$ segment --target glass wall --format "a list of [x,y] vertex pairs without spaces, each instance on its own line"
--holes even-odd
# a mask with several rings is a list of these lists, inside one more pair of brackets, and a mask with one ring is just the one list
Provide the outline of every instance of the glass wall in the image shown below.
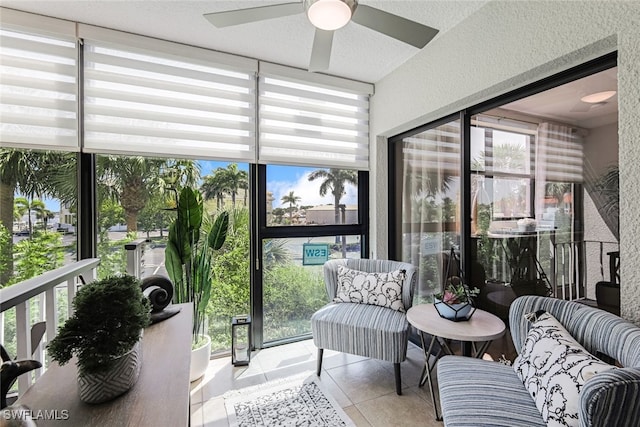
[[396,223],[399,228],[401,240],[396,243],[400,250],[399,259],[418,266],[418,286],[415,293],[415,303],[430,302],[433,294],[439,292],[447,277],[459,274],[457,260],[450,258],[451,250],[459,257],[460,231],[460,152],[461,148],[460,127],[460,120],[456,119],[418,130],[410,135],[402,136],[395,141],[396,205],[400,207]]
[[[441,242],[461,243],[463,263],[467,284],[480,289],[477,305],[507,319],[509,306],[517,296],[527,294],[549,295],[566,299],[595,299],[596,282],[618,282],[618,159],[615,55],[609,55],[551,80],[522,89],[466,110],[460,114],[466,125],[462,128],[454,121],[442,120],[433,125],[427,125],[391,139],[394,170],[396,250],[390,254],[420,266],[421,281],[417,296],[419,302],[443,281],[430,271],[447,271],[440,260],[429,261],[425,254],[430,247],[442,256]],[[440,217],[445,225],[447,217],[444,213],[445,195],[456,201],[455,239],[445,240],[447,230],[433,230]],[[464,148],[449,153],[458,160],[457,164],[442,154],[442,142],[452,143],[456,137],[465,141]],[[464,177],[448,188],[437,185],[455,175]],[[584,95],[605,93],[609,97],[593,103]],[[447,128],[454,134],[447,139],[442,135]],[[452,189],[465,194],[453,198]],[[439,204],[443,205],[441,218],[437,210]],[[430,237],[434,243],[424,244]]]
[[98,271],[99,277],[127,272],[127,256],[125,245],[133,241],[144,241],[144,262],[142,278],[158,274],[167,276],[165,265],[165,252],[169,226],[175,219],[176,198],[180,190],[186,186],[199,189],[203,197],[206,213],[211,216],[223,210],[230,212],[231,226],[225,245],[214,257],[212,295],[207,311],[207,328],[212,340],[212,352],[230,348],[230,316],[249,312],[249,212],[248,205],[250,201],[249,190],[248,165],[216,161],[97,155],[98,230],[98,257],[102,260]]
[[[77,257],[76,214],[77,191],[76,186],[76,154],[51,151],[23,150],[0,148],[0,287],[5,287],[37,276],[76,261]],[[16,355],[16,309],[10,309],[0,315],[0,340],[10,355]],[[44,319],[44,294],[32,304],[31,312],[35,322]],[[66,286],[56,290],[58,313],[63,313],[67,308]]]
[[24,150],[0,148],[0,286],[7,286],[30,278],[75,261],[77,256],[76,231],[76,154],[51,151]]
[[328,302],[322,267],[326,260],[340,258],[360,258],[363,252],[367,232],[363,209],[367,211],[361,188],[366,188],[367,174],[353,170],[317,167],[268,165],[260,168],[260,174],[264,174],[264,204],[260,202],[264,209],[259,215],[263,221],[258,237],[261,256],[259,286],[255,292],[260,294],[255,300],[260,302],[255,308],[260,317],[262,342],[266,343],[306,336],[311,333],[310,317],[315,311]]

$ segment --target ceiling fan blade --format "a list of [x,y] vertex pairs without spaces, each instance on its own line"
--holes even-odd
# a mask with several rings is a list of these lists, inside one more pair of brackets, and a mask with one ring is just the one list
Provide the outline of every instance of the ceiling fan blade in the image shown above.
[[580,101],[579,101],[571,108],[570,112],[587,112],[591,109],[592,105],[592,104],[587,103]]
[[204,14],[204,17],[214,25],[219,28],[265,20],[292,15],[303,12],[302,2],[295,2],[249,8]]
[[316,29],[314,39],[311,55],[309,70],[313,72],[320,71],[326,71],[329,67],[334,31],[329,31],[318,29]]
[[439,30],[433,28],[369,6],[368,6],[359,3],[352,18],[354,22],[389,36],[418,48],[422,48],[435,37]]

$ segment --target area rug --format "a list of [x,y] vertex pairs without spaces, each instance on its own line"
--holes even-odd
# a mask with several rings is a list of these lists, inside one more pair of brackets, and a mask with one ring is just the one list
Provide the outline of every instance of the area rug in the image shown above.
[[318,380],[314,373],[307,373],[266,383],[259,385],[225,393],[224,400],[230,426],[246,427],[269,426],[292,426],[319,427],[323,426],[338,427],[354,427],[355,425]]

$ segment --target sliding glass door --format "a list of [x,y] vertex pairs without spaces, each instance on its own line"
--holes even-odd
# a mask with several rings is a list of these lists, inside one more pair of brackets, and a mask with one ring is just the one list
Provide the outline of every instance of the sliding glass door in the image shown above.
[[550,295],[564,299],[596,299],[596,283],[618,283],[618,145],[617,140],[616,57],[614,53],[464,110],[459,113],[390,138],[390,206],[390,257],[410,262],[419,267],[420,278],[415,303],[430,301],[430,297],[456,269],[447,268],[450,251],[459,252],[466,283],[481,290],[476,305],[507,319],[510,304],[516,297],[526,294]]
[[459,274],[457,261],[450,256],[453,248],[454,258],[459,257],[460,242],[461,134],[461,122],[457,117],[426,126],[411,133],[394,138],[392,158],[395,174],[395,186],[392,193],[397,208],[395,220],[396,231],[393,245],[399,253],[395,258],[417,265],[419,274],[418,285],[415,294],[415,304],[430,301],[432,295],[440,290],[447,276]]

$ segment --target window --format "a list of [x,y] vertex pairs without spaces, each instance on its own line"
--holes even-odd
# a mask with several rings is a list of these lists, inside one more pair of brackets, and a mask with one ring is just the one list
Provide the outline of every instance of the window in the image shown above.
[[77,197],[75,183],[76,157],[75,153],[0,148],[0,232],[0,285],[5,286],[28,279],[76,260],[76,238],[75,234]]
[[168,276],[165,266],[165,251],[169,226],[175,219],[175,213],[171,209],[175,207],[177,194],[185,185],[201,190],[207,215],[214,215],[223,210],[229,211],[232,225],[223,248],[215,253],[213,271],[214,282],[208,310],[207,331],[212,339],[212,352],[222,351],[230,348],[230,318],[235,315],[249,312],[249,262],[250,254],[248,165],[220,161],[99,155],[97,159],[98,219],[99,228],[98,247],[98,257],[102,260],[98,270],[99,277],[128,271],[126,244],[136,241],[144,241],[144,255],[142,278],[157,274]]
[[308,337],[311,332],[310,317],[315,311],[328,302],[325,287],[322,267],[326,260],[338,258],[358,258],[367,253],[368,219],[367,208],[368,173],[335,168],[269,165],[258,167],[258,183],[259,187],[258,210],[259,221],[257,237],[259,260],[253,295],[255,319],[259,327],[256,345],[260,347],[278,342]]
[[[367,253],[368,233],[369,98],[373,85],[298,70],[245,58],[112,30],[3,10],[0,43],[2,80],[1,167],[14,167],[7,159],[15,146],[28,154],[40,149],[80,152],[55,161],[68,176],[60,182],[74,191],[73,197],[63,197],[49,177],[36,188],[20,177],[5,186],[3,169],[1,192],[10,187],[12,197],[26,195],[28,205],[43,197],[60,200],[56,237],[62,238],[63,261],[97,255],[101,260],[98,276],[128,272],[125,243],[147,239],[142,276],[163,273],[164,243],[171,218],[172,189],[191,184],[203,192],[208,210],[230,209],[238,225],[214,273],[220,278],[212,296],[209,324],[214,351],[228,348],[228,318],[251,311],[258,327],[264,320],[283,320],[282,330],[270,329],[265,338],[275,340],[309,332],[298,312],[289,313],[290,319],[262,306],[263,286],[268,300],[279,287],[272,279],[281,271],[298,268],[312,276],[313,293],[293,295],[293,301],[308,297],[308,307],[318,307],[322,291],[320,267],[303,265],[301,257],[282,269],[269,264],[273,245],[279,245],[295,258],[301,253],[298,244],[327,244],[329,256],[354,257]],[[4,284],[17,280],[8,259],[13,259],[11,237],[1,233],[0,273]],[[14,207],[2,206],[2,224],[26,235],[24,217],[9,218]],[[255,279],[249,264],[261,264],[264,251],[265,280]],[[285,184],[277,182],[278,167],[286,175]],[[35,227],[45,226],[27,214]],[[250,288],[256,302],[249,307]],[[75,182],[77,174],[90,178]],[[263,331],[255,342],[261,347]],[[48,248],[46,256],[59,253]]]
[[267,225],[272,226],[298,225],[305,226],[340,224],[357,224],[359,220],[358,201],[358,171],[345,169],[300,167],[269,165],[267,169]]

